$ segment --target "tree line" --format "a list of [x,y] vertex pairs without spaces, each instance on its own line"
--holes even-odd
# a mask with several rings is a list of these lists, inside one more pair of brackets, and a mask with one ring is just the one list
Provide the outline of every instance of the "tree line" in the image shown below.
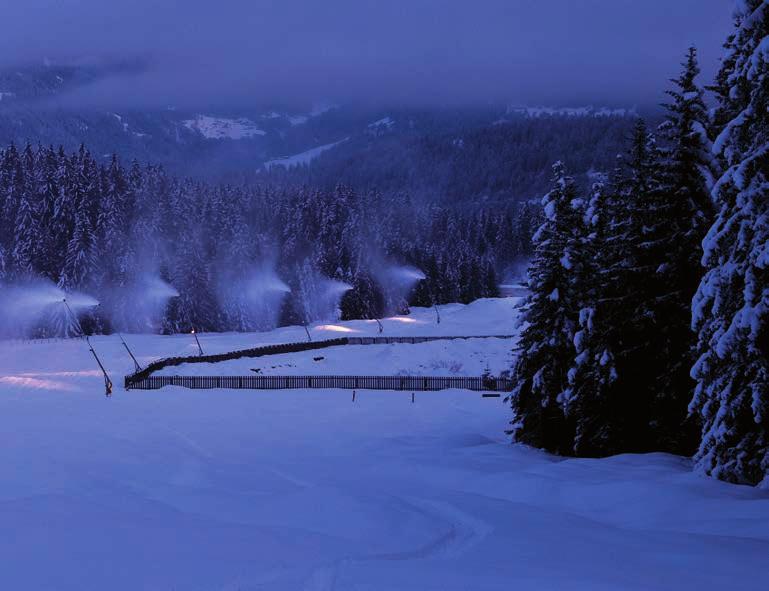
[[758,484],[769,477],[769,56],[765,50],[769,34],[769,3],[765,0],[745,0],[737,12],[735,30],[728,40],[721,68],[712,89],[718,106],[709,113],[698,80],[697,52],[692,47],[669,94],[666,120],[655,135],[642,120],[637,123],[627,153],[620,158],[608,181],[582,193],[560,162],[553,167],[553,187],[543,201],[546,218],[534,237],[534,255],[530,273],[531,296],[525,305],[519,355],[514,368],[515,388],[510,399],[514,413],[511,429],[514,439],[561,454],[593,457],[628,452],[666,451],[694,456],[698,470],[732,482]]

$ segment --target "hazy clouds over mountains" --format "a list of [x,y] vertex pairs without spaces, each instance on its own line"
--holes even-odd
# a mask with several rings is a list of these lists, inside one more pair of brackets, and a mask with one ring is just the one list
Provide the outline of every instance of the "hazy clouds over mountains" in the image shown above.
[[676,69],[686,47],[692,43],[699,45],[706,76],[712,74],[729,22],[730,3],[722,0],[553,0],[546,2],[527,0],[396,0],[389,2],[373,0],[282,1],[252,0],[136,0],[116,3],[99,0],[29,0],[4,6],[0,30],[0,65],[38,62],[47,57],[57,62],[141,59],[146,67],[126,70],[77,89],[68,99],[74,103],[118,107],[242,105],[262,101],[304,102],[319,99],[433,103],[482,102],[493,100],[543,104],[638,103],[658,101],[656,91]]

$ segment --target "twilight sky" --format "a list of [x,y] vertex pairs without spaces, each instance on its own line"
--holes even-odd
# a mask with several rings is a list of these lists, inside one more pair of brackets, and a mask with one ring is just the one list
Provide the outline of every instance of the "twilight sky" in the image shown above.
[[711,77],[730,25],[733,0],[10,0],[0,10],[0,63],[7,65],[50,58],[54,60],[146,58],[151,67],[139,75],[109,78],[75,98],[79,101],[104,101],[137,105],[199,103],[239,104],[256,101],[351,100],[407,101],[425,103],[467,103],[500,100],[533,104],[641,104],[659,101],[667,78],[676,74],[685,49],[693,43],[699,47],[706,80]]

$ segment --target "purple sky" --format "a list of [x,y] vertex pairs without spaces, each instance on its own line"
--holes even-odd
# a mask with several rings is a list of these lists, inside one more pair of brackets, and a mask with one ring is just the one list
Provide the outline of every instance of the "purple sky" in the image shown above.
[[687,45],[698,45],[706,77],[711,77],[731,22],[731,0],[103,0],[14,0],[0,8],[0,62],[11,63],[42,59],[67,60],[76,58],[109,59],[138,56],[150,58],[151,70],[137,77],[112,79],[89,90],[87,98],[135,103],[175,104],[193,100],[217,102],[309,99],[416,101],[430,103],[504,101],[553,104],[580,103],[640,104],[659,101],[668,77],[675,75]]

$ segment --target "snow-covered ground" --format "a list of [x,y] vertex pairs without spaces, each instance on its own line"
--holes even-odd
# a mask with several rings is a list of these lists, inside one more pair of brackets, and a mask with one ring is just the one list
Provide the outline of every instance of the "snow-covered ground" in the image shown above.
[[265,135],[266,132],[258,128],[254,122],[246,118],[231,119],[204,115],[199,115],[194,119],[183,121],[183,125],[189,129],[198,132],[207,139],[231,139],[236,140],[256,137]]
[[333,347],[325,349],[257,358],[246,358],[218,363],[195,363],[166,367],[153,375],[374,375],[480,376],[487,370],[496,376],[511,367],[513,342],[509,339],[475,339],[436,341],[414,344],[394,344],[358,346],[354,345]]
[[281,166],[288,169],[299,166],[309,164],[325,152],[347,141],[350,138],[346,138],[329,144],[323,145],[313,148],[301,153],[286,157],[279,158],[268,161],[262,165],[267,170],[277,166]]
[[[417,393],[415,404],[403,392],[359,392],[354,404],[348,391],[321,390],[268,392],[166,388],[156,391],[122,391],[119,378],[133,367],[117,337],[99,337],[92,340],[117,384],[113,398],[103,398],[101,378],[83,341],[0,344],[0,590],[244,591],[267,590],[652,590],[715,589],[764,590],[769,588],[769,493],[730,485],[692,474],[687,459],[660,454],[592,460],[565,460],[509,443],[504,433],[510,415],[502,401],[463,391]],[[483,300],[467,306],[443,306],[441,324],[436,326],[432,310],[416,310],[411,317],[385,321],[385,334],[503,334],[513,331],[513,300]],[[409,355],[422,345],[352,347],[351,363],[373,364],[379,353],[381,373],[416,370],[432,355]],[[304,330],[295,326],[260,335],[200,335],[203,348],[214,352],[271,342],[301,340]],[[189,334],[171,337],[128,335],[127,340],[145,360],[195,350]],[[376,323],[352,322],[312,328],[314,338],[339,335],[339,329],[377,335]],[[462,341],[468,348],[454,351],[465,365],[476,351],[510,342],[487,339]],[[341,364],[344,348],[318,352]],[[291,363],[311,363],[298,354]]]
[[395,126],[396,121],[389,116],[385,117],[377,120],[367,125],[368,132],[379,133],[390,130]]

